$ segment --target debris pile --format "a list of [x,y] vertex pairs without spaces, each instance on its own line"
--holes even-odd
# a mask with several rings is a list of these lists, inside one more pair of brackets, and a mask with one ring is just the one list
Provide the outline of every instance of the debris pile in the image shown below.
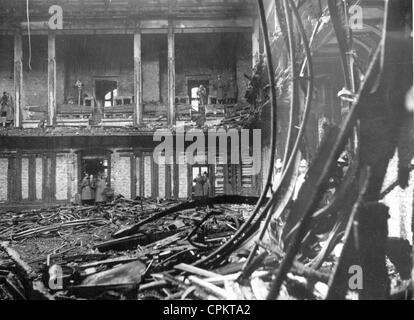
[[[209,267],[198,265],[200,261],[230,239],[253,212],[253,205],[257,199],[238,196],[229,196],[187,202],[169,201],[159,202],[147,199],[127,200],[121,197],[103,206],[66,206],[2,214],[0,224],[2,239],[0,246],[0,299],[56,299],[60,300],[83,299],[138,299],[142,300],[209,299],[241,300],[266,299],[286,253],[270,239],[247,243],[230,254],[221,262]],[[312,268],[313,257],[305,253],[296,258],[281,288],[279,299],[324,299],[329,289],[328,284],[341,253],[339,248],[326,257],[320,268]],[[398,270],[389,261],[389,273],[394,288],[407,286],[406,282],[400,279]],[[253,242],[261,248],[260,252],[246,268],[246,264]],[[315,243],[323,245],[323,241]]]
[[[204,200],[183,202],[171,201],[158,202],[146,199],[129,200],[119,197],[111,203],[101,206],[65,206],[23,211],[19,213],[6,212],[1,215],[0,226],[2,256],[0,256],[0,293],[4,299],[20,299],[33,298],[33,286],[36,282],[45,286],[40,297],[49,299],[98,298],[148,298],[148,287],[158,289],[153,282],[164,283],[168,273],[172,272],[171,280],[180,269],[175,267],[181,263],[191,264],[198,260],[205,254],[227,241],[243,222],[253,208],[252,204],[256,199],[248,199],[249,204],[242,203],[236,204],[206,204]],[[168,290],[161,287],[161,292]],[[166,296],[158,294],[161,299]]]

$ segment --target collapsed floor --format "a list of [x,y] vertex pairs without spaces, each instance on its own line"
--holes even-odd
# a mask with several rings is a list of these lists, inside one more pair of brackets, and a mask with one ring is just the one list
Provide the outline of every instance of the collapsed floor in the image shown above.
[[[52,209],[3,214],[0,221],[1,247],[0,278],[0,293],[3,299],[310,299],[356,298],[363,299],[409,298],[414,286],[410,280],[412,269],[412,247],[407,240],[388,237],[389,208],[380,202],[384,196],[381,192],[387,167],[392,156],[398,149],[398,178],[390,187],[408,188],[409,182],[410,162],[414,154],[411,116],[404,107],[404,98],[412,85],[412,41],[407,31],[413,28],[400,21],[408,21],[403,1],[386,2],[384,10],[383,39],[366,61],[366,69],[356,70],[349,53],[355,51],[343,0],[328,1],[327,11],[319,4],[319,17],[308,11],[309,21],[315,21],[314,36],[324,23],[325,13],[329,14],[338,45],[345,85],[338,94],[341,120],[329,115],[332,121],[324,126],[316,152],[311,158],[309,170],[302,174],[302,185],[294,197],[301,159],[306,152],[301,145],[306,143],[305,133],[314,97],[314,80],[321,75],[313,68],[312,37],[308,38],[300,11],[304,4],[298,5],[292,0],[275,3],[275,14],[280,25],[279,41],[285,43],[287,58],[274,57],[270,40],[263,1],[258,1],[269,84],[263,83],[262,56],[257,62],[245,96],[248,103],[256,108],[243,110],[233,118],[226,119],[220,125],[248,125],[255,112],[267,105],[270,119],[270,158],[267,178],[260,199],[224,196],[201,201],[155,203],[144,199],[130,201],[120,198],[113,203],[100,207],[57,207]],[[284,95],[275,88],[284,87],[290,100],[288,130],[280,179],[274,187],[273,168],[278,140],[282,140],[278,130],[278,103]],[[276,77],[274,65],[278,60],[290,61]],[[307,82],[303,112],[296,101],[302,100],[300,88]],[[339,169],[338,163],[344,151],[347,156]],[[301,59],[294,48],[304,46]],[[35,129],[41,135],[59,133]],[[302,64],[301,74],[294,67]],[[92,135],[94,128],[85,131]],[[298,28],[296,35],[293,20]]]
[[[264,250],[254,261],[246,279],[240,279],[241,271],[249,253],[247,245],[230,255],[227,260],[214,268],[199,268],[191,265],[228,240],[248,217],[253,210],[255,198],[234,197],[236,204],[222,204],[214,199],[206,206],[200,201],[179,202],[171,201],[158,203],[147,199],[127,200],[120,197],[111,203],[100,207],[67,206],[23,211],[19,213],[7,212],[1,215],[0,228],[2,239],[0,254],[0,299],[7,299],[217,299],[265,299],[268,295],[270,283],[277,271],[284,253],[264,240],[260,245]],[[313,260],[304,255],[295,262],[283,285],[279,299],[323,299],[328,289],[329,278],[340,255],[340,242],[318,270],[306,266]],[[403,280],[393,264],[388,260],[389,275],[393,292],[405,293],[409,282]],[[352,299],[356,292],[349,291],[348,298]]]

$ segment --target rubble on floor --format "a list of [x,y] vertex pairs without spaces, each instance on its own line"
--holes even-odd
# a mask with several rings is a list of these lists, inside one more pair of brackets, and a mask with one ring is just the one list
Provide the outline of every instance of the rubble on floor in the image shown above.
[[[192,265],[229,239],[253,211],[254,198],[234,204],[206,203],[199,201],[180,202],[176,201],[157,202],[147,199],[127,200],[120,196],[111,203],[100,206],[64,206],[23,211],[19,213],[8,212],[1,214],[0,227],[0,299],[7,299],[163,299],[266,299],[272,279],[276,273],[284,254],[273,247],[269,249],[264,242],[261,246],[265,249],[255,260],[247,278],[241,279],[240,275],[249,252],[246,248],[236,251],[222,264],[210,269],[199,268]],[[337,258],[333,254],[317,271],[307,267],[304,260],[295,262],[278,299],[323,299],[328,289],[329,276]],[[394,275],[395,285],[400,284],[395,269],[391,268],[389,273]]]
[[[57,265],[63,270],[64,288],[53,293],[53,296],[97,297],[101,294],[113,290],[123,293],[137,287],[144,279],[150,278],[149,273],[169,270],[180,261],[191,263],[200,258],[200,253],[223,243],[239,226],[244,220],[243,214],[252,209],[252,205],[215,205],[214,208],[196,207],[176,212],[146,223],[133,235],[115,238],[117,232],[145,221],[183,203],[176,201],[158,202],[146,199],[128,200],[120,197],[110,204],[99,206],[64,206],[23,211],[19,213],[9,212],[2,213],[0,221],[0,236],[3,251],[0,257],[0,294],[5,298],[22,298],[28,294],[27,288],[22,288],[19,295],[16,290],[5,290],[4,281],[10,282],[7,276],[26,279],[27,275],[21,275],[22,268],[15,268],[16,261],[11,260],[4,251],[13,250],[19,257],[19,261],[24,261],[44,284],[48,286],[49,267]],[[127,277],[134,270],[132,279]],[[140,273],[139,279],[134,277]],[[21,286],[15,283],[14,287]]]

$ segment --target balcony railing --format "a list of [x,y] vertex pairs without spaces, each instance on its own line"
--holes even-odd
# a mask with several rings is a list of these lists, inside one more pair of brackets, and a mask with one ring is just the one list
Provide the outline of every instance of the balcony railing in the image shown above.
[[[84,103],[87,105],[67,104],[62,104],[57,106],[56,121],[56,126],[81,127],[93,125],[97,126],[120,127],[133,126],[133,121],[134,105],[130,104],[123,104],[123,102],[115,100],[115,106],[108,107],[96,108],[93,103]],[[167,127],[167,105],[160,103],[144,103],[143,110],[143,125],[152,127],[156,126]],[[195,125],[198,119],[202,115],[200,111],[193,107],[189,102],[189,98],[177,98],[175,108],[175,118],[177,126],[184,125]],[[211,125],[218,124],[225,117],[234,113],[236,109],[236,104],[211,104],[216,101],[209,98],[209,104],[204,105],[205,115],[205,121],[207,125]],[[47,106],[32,106],[26,108],[26,118],[23,122],[23,128],[35,128],[45,126],[47,117]],[[124,99],[121,101],[129,101]]]

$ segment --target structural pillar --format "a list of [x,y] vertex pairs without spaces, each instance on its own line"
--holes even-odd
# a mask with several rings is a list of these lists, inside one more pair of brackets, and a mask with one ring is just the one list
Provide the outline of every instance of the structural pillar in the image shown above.
[[48,38],[48,108],[47,125],[52,127],[55,123],[56,117],[56,60],[55,33],[49,31]]
[[135,100],[133,117],[134,115],[134,126],[142,124],[143,116],[143,102],[142,69],[142,56],[141,37],[141,33],[139,29],[134,34],[134,98]]
[[14,38],[14,87],[15,93],[14,98],[15,102],[14,111],[14,127],[21,127],[22,116],[21,115],[23,95],[23,61],[22,36],[20,31],[16,31]]
[[173,26],[170,20],[168,30],[168,108],[167,117],[169,125],[175,125],[175,38]]

